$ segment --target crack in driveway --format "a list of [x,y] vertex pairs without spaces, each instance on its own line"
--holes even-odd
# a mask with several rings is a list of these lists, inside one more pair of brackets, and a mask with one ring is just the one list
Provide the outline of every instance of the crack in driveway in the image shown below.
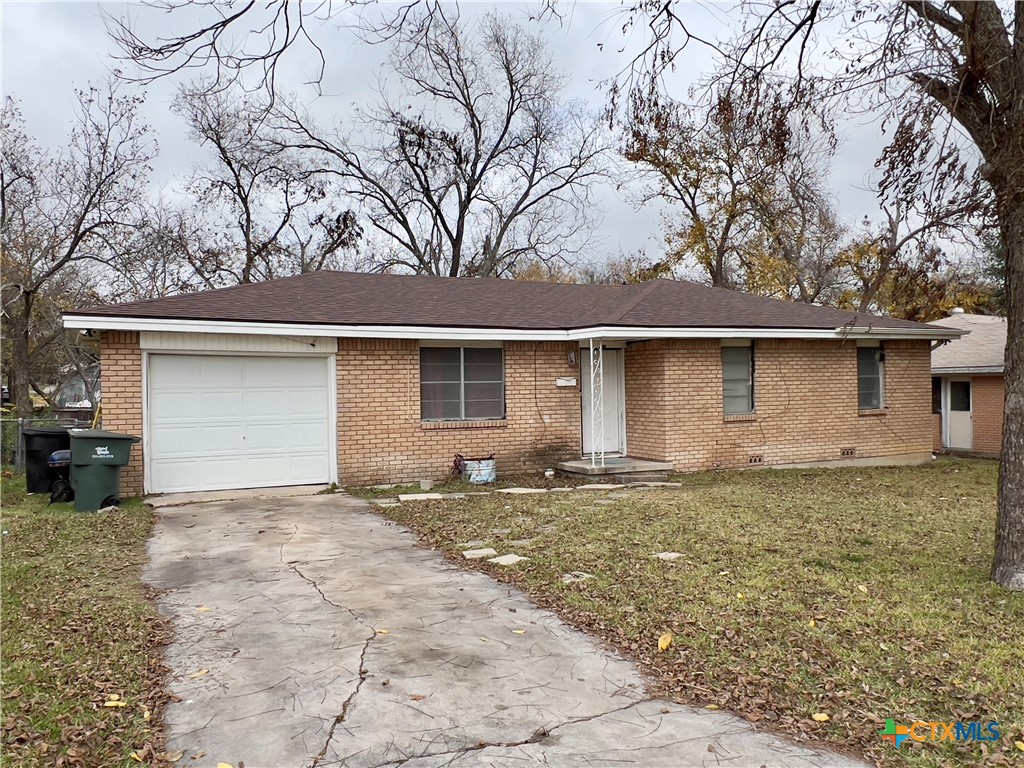
[[366,664],[366,656],[372,642],[377,636],[376,628],[370,625],[356,612],[347,606],[340,605],[329,598],[316,580],[306,575],[297,565],[298,561],[284,561],[284,550],[298,532],[297,524],[292,533],[279,549],[279,556],[281,563],[314,588],[323,602],[337,609],[345,611],[357,623],[370,632],[364,642],[359,656],[358,679],[354,688],[342,704],[341,710],[331,723],[324,745],[313,759],[310,768],[317,768],[326,755],[338,726],[345,721],[352,703],[364,684],[369,673]]

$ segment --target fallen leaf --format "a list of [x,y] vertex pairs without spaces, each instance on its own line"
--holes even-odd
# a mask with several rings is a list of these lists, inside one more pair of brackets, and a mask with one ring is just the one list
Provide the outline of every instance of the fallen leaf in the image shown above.
[[425,695],[418,694],[414,694],[409,696],[410,700],[417,701],[421,701],[425,699]]
[[513,633],[518,635],[522,635],[526,633],[526,630],[518,629],[514,629],[516,630],[512,630]]
[[816,627],[816,623],[814,619],[813,618],[808,621],[807,626],[807,627],[812,628]]
[[1018,750],[1023,751],[1024,751],[1024,741],[1015,741],[1015,745]]
[[176,762],[180,760],[184,757],[184,751],[177,751],[175,752],[165,752],[156,754],[155,756],[158,760],[162,760],[168,762]]
[[812,715],[812,719],[818,722],[828,722],[830,719],[829,715],[822,713],[816,713]]
[[190,675],[190,679],[196,679],[205,675],[209,673],[208,669],[204,668],[195,673]]
[[378,629],[376,630],[377,634],[385,635],[389,634],[390,631],[387,629]]
[[116,701],[120,700],[120,698],[119,694],[111,694],[109,695],[108,696],[108,701]]
[[744,597],[743,593],[739,592],[737,593],[736,594],[736,598],[741,600],[745,598]]
[[142,762],[142,759],[135,750],[130,753],[130,758],[138,762]]
[[146,709],[144,712],[143,716],[145,721],[148,722],[151,720],[151,714],[150,710]]
[[212,610],[213,609],[207,606],[200,606],[197,610],[201,613],[211,612]]
[[194,760],[198,760],[206,756],[206,750],[201,750],[194,753],[190,758]]
[[868,592],[868,588],[864,585],[859,585],[858,584],[857,589],[863,593],[867,594]]
[[665,651],[673,644],[673,636],[670,632],[666,632],[659,637],[658,644],[658,648],[661,653]]
[[232,768],[234,767],[230,764],[222,762],[219,762],[216,767],[217,768]]
[[707,710],[718,710],[719,708],[720,707],[716,704],[709,704],[705,706],[706,711]]
[[112,700],[104,703],[104,707],[125,707],[127,703],[120,701],[116,701]]

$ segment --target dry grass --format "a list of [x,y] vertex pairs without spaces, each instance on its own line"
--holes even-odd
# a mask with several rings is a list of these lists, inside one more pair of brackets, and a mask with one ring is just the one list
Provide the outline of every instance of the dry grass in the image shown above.
[[[140,579],[147,539],[153,523],[152,511],[136,502],[110,513],[75,513],[71,504],[46,505],[46,497],[25,495],[23,478],[3,473],[2,643],[3,669],[2,751],[5,764],[24,766],[50,765],[91,766],[140,765],[130,755],[134,751],[149,764],[162,747],[158,726],[165,698],[159,651],[166,631]],[[114,697],[125,706],[106,706]]]
[[[1024,738],[1024,595],[1005,592],[987,580],[993,543],[997,465],[993,462],[947,460],[916,468],[763,471],[684,475],[681,489],[631,490],[617,494],[579,492],[538,496],[492,496],[402,505],[384,511],[460,562],[457,543],[481,538],[501,552],[515,551],[532,559],[513,568],[474,564],[517,585],[576,624],[592,630],[636,659],[652,677],[654,692],[683,702],[732,710],[763,727],[859,753],[886,765],[1021,764],[1024,756],[1013,743]],[[906,724],[913,721],[998,720],[1003,737],[993,745],[905,744],[898,752],[877,737],[886,717]],[[558,578],[568,571],[585,571],[596,578],[568,586]],[[668,653],[657,653],[657,638],[670,630],[676,639]],[[650,556],[663,550],[682,553],[682,558],[667,563]],[[511,548],[507,542],[532,537],[528,547]],[[811,719],[816,712],[830,715],[827,724]]]

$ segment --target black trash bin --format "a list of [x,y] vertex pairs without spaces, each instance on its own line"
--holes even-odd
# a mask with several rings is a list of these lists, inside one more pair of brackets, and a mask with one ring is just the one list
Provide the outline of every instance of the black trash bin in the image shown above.
[[25,443],[26,490],[30,493],[50,493],[55,476],[48,463],[49,457],[56,451],[70,449],[70,437],[66,428],[27,427],[22,430]]

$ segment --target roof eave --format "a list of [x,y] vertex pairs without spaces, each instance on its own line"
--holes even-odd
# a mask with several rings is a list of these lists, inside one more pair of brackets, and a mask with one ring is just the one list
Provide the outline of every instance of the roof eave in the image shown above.
[[944,331],[925,328],[894,328],[862,327],[821,328],[596,326],[568,329],[478,328],[448,326],[346,325],[214,320],[198,320],[67,313],[63,319],[65,327],[74,329],[257,335],[303,335],[344,338],[378,338],[478,340],[482,339],[571,341],[595,338],[622,340],[673,338],[788,338],[834,340],[870,338],[875,339],[929,339],[958,338],[963,332],[956,330]]
[[949,375],[981,375],[1004,374],[1005,370],[1003,365],[995,366],[948,366],[942,367],[932,366],[931,371],[932,375],[942,376]]

